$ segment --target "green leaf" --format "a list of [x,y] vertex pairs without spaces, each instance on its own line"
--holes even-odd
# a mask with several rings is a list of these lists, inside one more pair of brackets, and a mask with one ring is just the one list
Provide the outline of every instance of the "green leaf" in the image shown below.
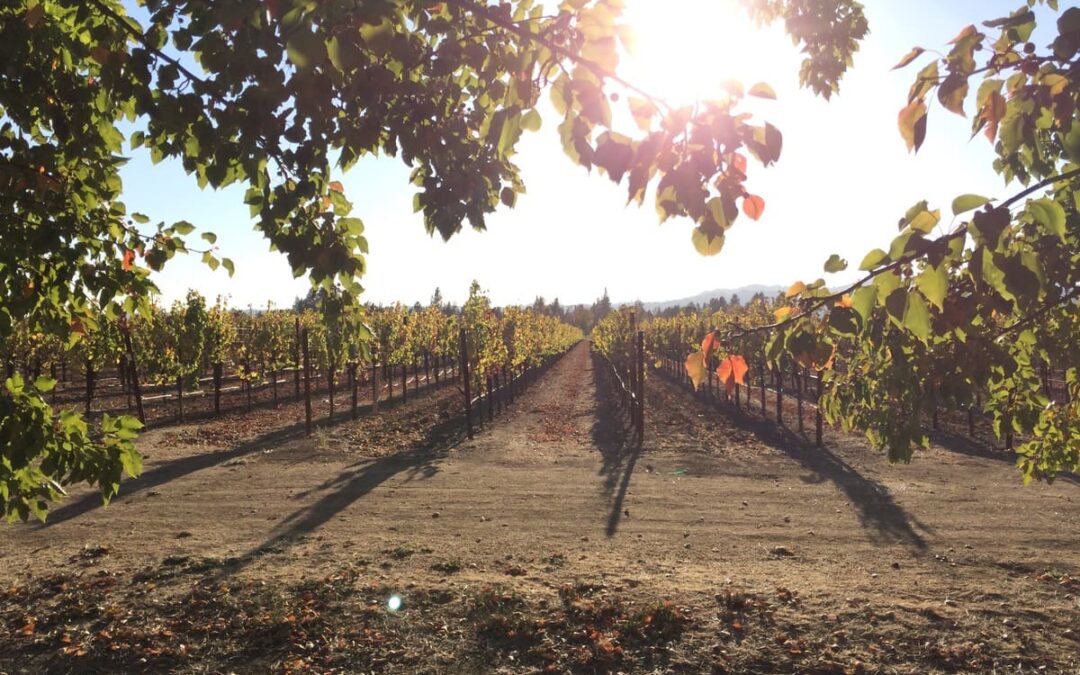
[[877,299],[877,290],[872,284],[858,288],[852,295],[852,307],[862,318],[864,322],[869,320],[872,311]]
[[935,267],[929,265],[921,272],[916,281],[918,289],[930,302],[940,310],[944,309],[943,304],[948,288],[948,272],[946,265],[942,264]]
[[203,240],[207,241],[207,242],[212,245],[216,244],[217,238],[217,234],[210,232],[204,232],[200,235]]
[[925,343],[928,341],[930,334],[930,314],[926,303],[920,295],[912,294],[907,299],[906,307],[903,320],[904,326]]
[[135,212],[135,213],[130,214],[131,219],[137,223],[141,224],[145,224],[149,223],[150,219],[149,217],[143,214]]
[[942,105],[948,110],[961,116],[965,116],[963,108],[963,104],[969,90],[968,80],[966,76],[956,72],[952,72],[945,79],[938,88],[938,98]]
[[828,273],[834,273],[846,270],[848,266],[848,262],[844,259],[840,258],[838,254],[832,254],[826,262],[824,266],[824,271]]
[[880,249],[874,249],[865,256],[860,265],[860,271],[869,271],[875,269],[880,265],[889,261],[889,255],[884,251]]
[[230,277],[234,276],[235,270],[234,264],[231,259],[227,258],[222,258],[220,262],[223,267],[227,270]]
[[321,36],[302,27],[290,36],[286,44],[288,59],[299,68],[305,68],[312,67],[321,63],[328,58],[327,47],[326,43]]
[[181,220],[172,225],[172,229],[181,236],[186,236],[196,229],[194,225],[186,221]]
[[978,208],[990,202],[991,199],[978,195],[972,194],[965,194],[955,198],[952,203],[952,211],[955,216],[965,212]]
[[523,129],[534,132],[539,131],[542,124],[542,119],[540,113],[534,109],[529,109],[524,115],[522,119],[521,125]]
[[34,382],[34,388],[41,392],[49,392],[56,386],[57,382],[55,379],[45,376],[40,376]]
[[1047,233],[1057,236],[1064,241],[1066,237],[1066,214],[1063,206],[1049,197],[1028,201],[1027,210],[1037,224],[1042,226]]

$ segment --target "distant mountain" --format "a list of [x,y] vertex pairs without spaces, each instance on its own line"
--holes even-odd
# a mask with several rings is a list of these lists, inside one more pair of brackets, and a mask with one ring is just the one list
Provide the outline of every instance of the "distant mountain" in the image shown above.
[[746,302],[757,293],[761,293],[770,298],[785,291],[785,287],[774,285],[767,285],[753,284],[735,288],[710,290],[689,297],[663,301],[643,302],[644,307],[648,310],[662,310],[670,307],[681,306],[693,303],[700,305],[708,303],[712,299],[722,297],[729,300],[732,295],[737,295],[742,302]]

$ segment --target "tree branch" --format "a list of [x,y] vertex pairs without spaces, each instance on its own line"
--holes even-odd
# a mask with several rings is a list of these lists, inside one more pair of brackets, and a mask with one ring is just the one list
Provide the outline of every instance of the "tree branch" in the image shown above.
[[[781,329],[819,310],[829,303],[840,299],[868,283],[876,277],[886,272],[891,271],[920,258],[922,254],[910,254],[870,272],[862,278],[841,290],[815,300],[808,308],[781,321],[761,326],[750,328],[738,327],[737,331],[725,334],[726,338],[736,338],[757,333]],[[1034,193],[1056,183],[1069,180],[1080,175],[1080,168],[1059,175],[1047,178],[1025,189],[1001,203],[997,208],[1008,208]],[[965,223],[951,233],[932,241],[936,243],[947,242],[967,234],[969,225]]]

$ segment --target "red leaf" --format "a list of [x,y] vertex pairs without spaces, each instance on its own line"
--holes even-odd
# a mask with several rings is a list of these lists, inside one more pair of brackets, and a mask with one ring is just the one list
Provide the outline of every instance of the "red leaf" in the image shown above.
[[742,207],[745,214],[755,221],[760,219],[765,207],[765,203],[762,197],[748,194],[744,198]]
[[136,255],[134,250],[130,249],[125,249],[123,256],[122,264],[123,270],[127,271],[131,270]]

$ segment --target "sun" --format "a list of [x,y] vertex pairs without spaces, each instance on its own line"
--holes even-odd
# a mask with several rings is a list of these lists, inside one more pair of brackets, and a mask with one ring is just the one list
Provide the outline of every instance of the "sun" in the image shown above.
[[639,83],[650,92],[677,104],[691,103],[696,100],[715,98],[723,95],[722,83],[733,79],[748,83],[780,75],[783,55],[794,51],[789,42],[778,41],[776,31],[758,28],[737,0],[627,0],[624,17],[634,36],[633,52],[625,55],[621,70],[629,80]]

